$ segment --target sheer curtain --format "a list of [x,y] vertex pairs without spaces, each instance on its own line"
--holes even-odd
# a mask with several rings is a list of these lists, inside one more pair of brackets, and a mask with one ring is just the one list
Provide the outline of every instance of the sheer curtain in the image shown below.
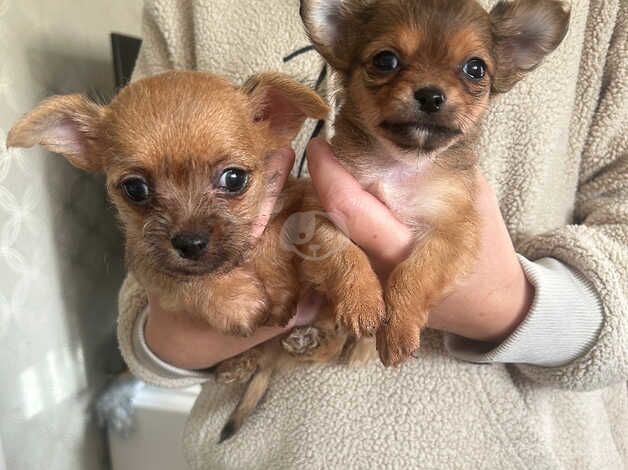
[[5,150],[5,136],[15,120],[47,95],[83,91],[106,99],[114,92],[109,33],[115,31],[140,35],[142,0],[93,0],[86,2],[71,0],[0,0],[0,179],[0,433],[6,468],[24,470],[88,470],[106,468],[107,458],[102,436],[91,418],[90,406],[94,395],[103,386],[116,355],[114,331],[117,291],[123,276],[121,242],[114,217],[105,196],[102,178],[74,170],[61,158],[40,150]]

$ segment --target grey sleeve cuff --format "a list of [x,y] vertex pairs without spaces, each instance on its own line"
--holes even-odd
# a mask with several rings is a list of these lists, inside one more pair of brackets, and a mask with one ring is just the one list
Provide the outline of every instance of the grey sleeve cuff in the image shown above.
[[144,334],[144,329],[148,314],[148,310],[146,307],[139,316],[133,326],[132,338],[133,348],[137,361],[145,368],[154,374],[165,379],[171,380],[186,379],[196,379],[200,382],[207,380],[211,377],[210,373],[206,372],[182,369],[178,368],[167,363],[160,359],[151,351],[146,342]]
[[522,363],[547,367],[555,367],[567,364],[586,353],[595,343],[603,324],[603,310],[599,296],[590,282],[580,273],[552,258],[543,258],[533,262],[519,255],[519,260],[529,281],[535,288],[535,296],[529,313],[516,330],[499,345],[471,340],[454,335],[445,335],[445,346],[453,356],[464,361],[482,363]]

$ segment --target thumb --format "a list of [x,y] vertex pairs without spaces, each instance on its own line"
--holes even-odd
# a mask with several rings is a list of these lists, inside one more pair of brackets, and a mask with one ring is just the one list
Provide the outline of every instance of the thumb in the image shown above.
[[308,148],[308,166],[319,200],[334,222],[381,267],[394,266],[407,257],[412,247],[412,235],[410,230],[396,218],[382,202],[362,188],[359,182],[335,159],[331,147],[321,139],[313,139]]

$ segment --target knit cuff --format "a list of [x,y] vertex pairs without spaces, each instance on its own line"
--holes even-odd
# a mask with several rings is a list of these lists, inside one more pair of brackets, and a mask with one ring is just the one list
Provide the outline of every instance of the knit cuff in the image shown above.
[[133,348],[137,361],[144,367],[154,374],[165,379],[202,379],[206,380],[210,378],[211,374],[207,372],[197,371],[178,368],[165,362],[158,357],[150,349],[145,339],[144,330],[148,314],[148,308],[146,308],[140,313],[133,326],[132,338]]
[[513,333],[499,345],[471,340],[454,335],[445,335],[445,344],[448,351],[459,359],[471,362],[484,363],[522,363],[547,367],[555,367],[567,364],[586,353],[595,343],[603,324],[603,311],[599,296],[590,282],[580,273],[552,258],[544,258],[533,262],[518,256],[526,276],[535,289],[535,294],[532,306],[527,316]]

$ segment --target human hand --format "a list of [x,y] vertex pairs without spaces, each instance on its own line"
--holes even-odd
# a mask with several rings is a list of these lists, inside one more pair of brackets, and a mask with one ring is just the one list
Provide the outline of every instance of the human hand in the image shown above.
[[[478,190],[476,206],[480,219],[480,249],[474,270],[438,305],[430,313],[428,327],[476,340],[498,343],[507,337],[526,316],[533,298],[533,287],[528,281],[519,262],[502,216],[494,193],[482,175],[478,171],[477,176]],[[314,139],[308,147],[308,164],[313,183],[321,203],[332,219],[347,231],[347,235],[368,254],[375,269],[383,279],[412,252],[413,241],[411,231],[393,216],[387,207],[371,194],[362,189],[359,183],[336,161],[328,144],[319,139]]]
[[[145,340],[151,351],[167,363],[185,369],[206,369],[288,331],[295,326],[299,326],[311,323],[320,307],[321,298],[308,296],[300,303],[294,318],[284,327],[261,327],[251,336],[245,338],[225,335],[218,332],[199,320],[186,315],[164,310],[159,301],[159,296],[154,293],[149,293],[149,312],[144,331]],[[294,151],[287,149],[282,149],[270,156],[266,163],[269,174],[275,176],[270,178],[271,184],[267,192],[267,197],[262,206],[258,220],[253,229],[253,236],[258,237],[262,234],[271,214],[277,198],[289,174],[294,162]]]
[[232,336],[223,334],[213,329],[201,320],[186,315],[164,310],[156,296],[149,296],[149,314],[145,325],[144,334],[146,342],[151,351],[168,364],[185,369],[206,369],[267,341],[290,330],[295,327],[310,324],[314,319],[321,306],[322,298],[314,295],[308,295],[298,305],[296,314],[285,327],[259,327],[251,336],[245,337]]

